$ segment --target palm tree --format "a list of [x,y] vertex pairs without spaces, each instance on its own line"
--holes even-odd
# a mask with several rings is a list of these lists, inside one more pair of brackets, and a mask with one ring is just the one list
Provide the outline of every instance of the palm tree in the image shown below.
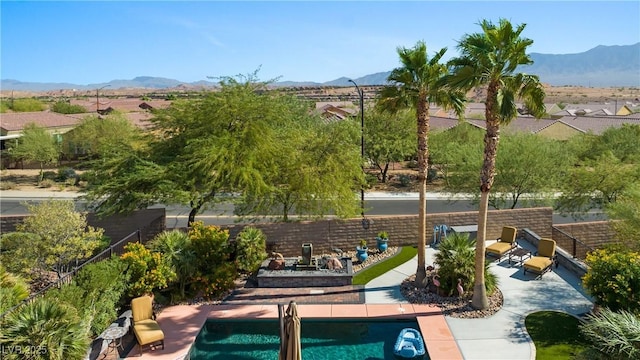
[[7,316],[0,331],[0,345],[5,349],[20,347],[24,353],[16,352],[6,354],[6,359],[26,359],[71,360],[83,358],[90,344],[88,320],[80,319],[75,309],[67,304],[41,298],[18,309]]
[[452,75],[447,78],[447,84],[454,89],[468,90],[477,87],[486,86],[485,114],[486,130],[484,141],[485,145],[482,169],[480,175],[480,187],[481,195],[479,207],[478,232],[475,259],[475,278],[472,302],[473,308],[482,309],[488,307],[488,303],[484,281],[484,252],[489,194],[494,180],[495,168],[500,131],[500,125],[507,124],[518,115],[515,98],[522,99],[528,112],[538,118],[545,114],[544,102],[545,92],[537,76],[515,72],[518,66],[532,64],[532,60],[525,52],[534,41],[519,37],[527,24],[522,24],[514,28],[508,20],[500,19],[498,26],[487,20],[480,22],[483,32],[464,36],[457,46],[461,55],[448,63],[452,66]]
[[455,90],[446,89],[439,85],[443,77],[448,73],[446,65],[439,63],[446,51],[446,47],[442,49],[429,60],[426,45],[423,41],[419,41],[414,47],[409,49],[400,46],[397,50],[402,66],[393,70],[387,79],[390,85],[384,87],[381,91],[378,101],[378,106],[393,113],[406,108],[415,109],[417,122],[417,145],[419,194],[419,218],[418,265],[416,273],[416,286],[426,286],[425,256],[424,251],[426,244],[426,201],[425,197],[428,162],[429,105],[433,103],[449,108],[453,108],[458,114],[462,114],[463,104],[463,94]]

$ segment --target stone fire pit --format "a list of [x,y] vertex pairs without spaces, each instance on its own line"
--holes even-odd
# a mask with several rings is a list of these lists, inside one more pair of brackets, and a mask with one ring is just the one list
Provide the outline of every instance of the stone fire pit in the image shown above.
[[351,285],[353,276],[352,258],[348,257],[338,258],[342,265],[342,269],[327,269],[327,263],[328,257],[317,257],[313,259],[317,266],[310,267],[307,265],[301,266],[297,266],[301,260],[300,258],[285,258],[285,268],[281,270],[270,270],[268,267],[270,260],[265,260],[262,264],[257,275],[258,287],[273,288],[318,287],[327,287]]

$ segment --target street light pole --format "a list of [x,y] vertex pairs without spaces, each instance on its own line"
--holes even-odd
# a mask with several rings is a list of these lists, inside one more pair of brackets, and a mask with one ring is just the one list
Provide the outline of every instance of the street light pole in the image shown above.
[[[348,81],[354,84],[358,93],[359,97],[360,104],[361,126],[361,167],[364,174],[364,96],[363,92],[353,80],[349,79]],[[365,224],[364,205],[364,187],[361,187],[361,199],[360,197],[361,203],[361,215],[363,219],[363,227],[367,228],[368,223]]]
[[108,84],[96,89],[96,112],[100,111],[99,110],[99,92],[100,90],[110,86],[109,84]]

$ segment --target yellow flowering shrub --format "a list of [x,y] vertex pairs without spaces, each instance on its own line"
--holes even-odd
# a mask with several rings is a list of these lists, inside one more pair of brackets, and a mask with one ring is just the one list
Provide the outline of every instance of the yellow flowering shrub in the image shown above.
[[237,269],[235,265],[231,260],[232,248],[229,243],[229,231],[213,225],[205,225],[200,221],[193,223],[188,233],[193,251],[196,255],[195,263],[194,282],[195,287],[201,291],[202,295],[209,298],[219,296],[234,286],[234,281],[237,276]]
[[129,295],[135,297],[150,293],[155,289],[161,289],[166,288],[171,281],[175,280],[176,275],[165,257],[160,253],[156,252],[152,252],[141,243],[130,243],[125,246],[126,252],[120,257],[128,266],[128,272],[130,276],[130,283],[128,289]]
[[626,310],[635,313],[640,313],[640,253],[628,251],[616,251],[609,249],[598,249],[588,254],[585,261],[589,268],[587,273],[582,280],[584,288],[590,295],[594,297],[596,303],[609,308],[615,311],[620,310]]

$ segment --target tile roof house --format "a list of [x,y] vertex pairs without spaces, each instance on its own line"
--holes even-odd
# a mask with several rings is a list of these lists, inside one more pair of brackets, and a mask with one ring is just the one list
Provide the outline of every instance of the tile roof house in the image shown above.
[[48,111],[40,112],[26,112],[6,113],[0,114],[0,135],[3,137],[14,135],[14,137],[20,136],[25,126],[30,123],[34,123],[45,128],[52,134],[62,134],[74,128],[82,119],[77,116],[71,116]]
[[[357,114],[357,111],[351,108],[338,106],[332,103],[326,102],[321,106],[319,108],[317,103],[315,112],[319,114],[326,121],[338,121]],[[352,103],[348,102],[352,107]]]

